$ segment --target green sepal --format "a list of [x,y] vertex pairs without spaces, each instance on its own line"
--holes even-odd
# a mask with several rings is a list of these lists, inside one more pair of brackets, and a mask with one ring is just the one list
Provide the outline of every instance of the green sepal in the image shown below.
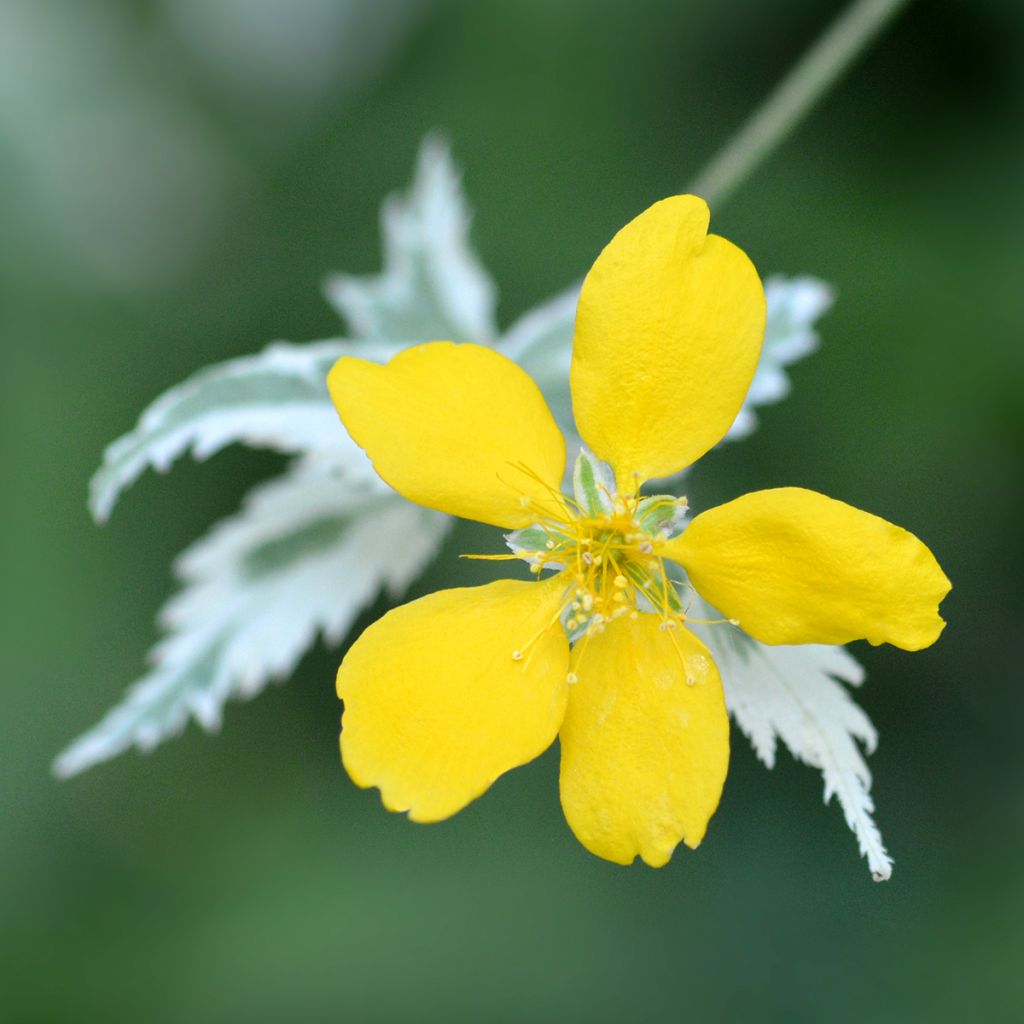
[[597,518],[610,515],[613,507],[613,500],[616,492],[614,475],[610,467],[584,448],[580,452],[575,463],[573,475],[574,498],[584,515],[590,518]]
[[641,498],[637,505],[636,518],[641,528],[652,537],[662,533],[667,539],[678,535],[684,527],[688,508],[685,498],[680,498],[670,495],[654,495]]

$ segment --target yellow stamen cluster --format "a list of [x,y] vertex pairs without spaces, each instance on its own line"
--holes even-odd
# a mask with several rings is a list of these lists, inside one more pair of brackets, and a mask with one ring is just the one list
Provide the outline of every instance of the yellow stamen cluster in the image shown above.
[[[674,634],[687,619],[675,582],[670,578],[660,551],[665,541],[678,530],[688,507],[686,498],[664,495],[652,497],[618,496],[592,471],[589,479],[575,480],[576,500],[550,489],[551,501],[541,510],[530,498],[522,503],[538,512],[536,525],[506,536],[513,553],[505,555],[462,555],[468,558],[492,560],[519,558],[530,563],[530,572],[538,577],[545,570],[555,570],[566,583],[564,598],[554,616],[538,633],[511,652],[511,660],[529,663],[537,640],[561,619],[571,641],[580,643],[567,681],[574,684],[591,636],[604,630],[607,623],[623,616],[637,617],[643,612],[660,616],[662,630],[670,635],[691,683],[691,670]],[[516,467],[532,478],[538,479],[527,467]]]
[[[606,515],[589,516],[575,503],[566,504],[564,518],[544,520],[539,526],[546,538],[542,547],[535,550],[519,549],[515,554],[530,561],[532,573],[539,574],[546,568],[565,570],[568,585],[565,624],[571,634],[597,632],[610,620],[627,614],[636,615],[639,608],[661,614],[668,629],[681,619],[681,609],[675,587],[669,579],[658,549],[666,535],[645,529],[646,520],[660,509],[657,505],[644,508],[642,518],[639,513],[640,502],[636,497],[614,498]],[[685,506],[685,499],[664,498],[665,505]]]

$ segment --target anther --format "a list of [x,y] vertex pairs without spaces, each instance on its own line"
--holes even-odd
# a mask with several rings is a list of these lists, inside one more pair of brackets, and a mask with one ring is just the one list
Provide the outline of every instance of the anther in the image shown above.
[[615,587],[622,589],[625,589],[628,585],[628,581],[625,576],[620,574],[615,577],[613,581]]
[[567,683],[571,685],[576,683],[580,680],[577,674],[573,672],[569,672],[566,677]]
[[522,660],[523,656],[523,652],[519,650],[514,650],[511,655],[513,661],[518,661]]
[[530,572],[535,575],[539,575],[542,570],[542,567],[540,563],[534,563],[530,565]]

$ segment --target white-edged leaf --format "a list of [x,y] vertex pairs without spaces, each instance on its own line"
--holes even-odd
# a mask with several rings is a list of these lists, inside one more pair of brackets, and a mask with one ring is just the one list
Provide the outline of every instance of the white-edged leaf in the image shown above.
[[[768,646],[755,641],[740,630],[728,625],[703,626],[693,623],[690,627],[699,634],[711,651],[722,677],[727,705],[738,726],[750,740],[759,759],[770,769],[775,763],[777,742],[780,738],[796,759],[820,770],[824,779],[824,799],[827,804],[835,794],[875,881],[889,879],[893,864],[873,819],[874,804],[870,795],[871,775],[858,743],[870,754],[877,744],[877,732],[863,710],[855,703],[845,685],[859,686],[864,680],[864,670],[844,648],[824,645]],[[691,607],[696,618],[717,619],[717,613],[698,598]]]
[[406,194],[388,197],[381,210],[385,270],[375,276],[332,275],[325,284],[326,297],[342,316],[355,336],[399,339],[407,343],[435,340],[468,341],[491,345],[497,337],[494,315],[496,296],[494,283],[468,244],[471,214],[462,190],[460,173],[453,163],[447,143],[429,136],[420,148],[413,184]]
[[348,349],[343,341],[327,341],[302,345],[276,342],[257,354],[210,366],[161,395],[143,412],[135,429],[110,444],[90,485],[90,507],[96,521],[106,521],[121,493],[149,467],[163,472],[190,448],[197,459],[205,459],[233,441],[288,452],[307,452],[345,444],[347,438],[330,403],[325,383],[326,373],[335,360]]
[[787,277],[777,275],[767,278],[764,286],[767,303],[767,317],[765,335],[758,367],[740,412],[724,440],[738,440],[751,434],[757,427],[758,419],[754,409],[759,406],[777,403],[788,395],[791,385],[784,368],[814,352],[821,340],[814,329],[817,321],[830,309],[836,299],[834,289],[824,282],[809,276]]
[[190,716],[208,730],[218,729],[227,699],[253,697],[271,680],[287,676],[320,633],[331,645],[340,642],[361,610],[383,589],[393,596],[400,595],[434,555],[452,519],[408,503],[377,481],[355,487],[342,481],[328,463],[305,462],[253,492],[238,515],[221,523],[182,555],[176,567],[185,587],[166,605],[160,620],[167,633],[153,651],[154,668],[130,689],[121,703],[56,758],[53,771],[62,778],[77,774],[134,746],[146,751],[181,731]]

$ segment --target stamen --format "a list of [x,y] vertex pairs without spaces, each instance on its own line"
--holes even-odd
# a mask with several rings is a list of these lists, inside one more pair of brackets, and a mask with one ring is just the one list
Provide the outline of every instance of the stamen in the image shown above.
[[[553,487],[531,468],[523,463],[506,463],[512,468],[517,470],[542,487],[552,498],[558,511],[570,510],[579,516],[583,512],[582,508],[572,499]],[[524,507],[528,507],[533,501],[532,497],[522,493],[521,489],[498,476],[499,480],[521,493],[520,504]]]
[[528,652],[524,668],[528,668],[534,652],[537,641],[555,625],[561,618],[568,604],[564,594],[555,613],[543,627],[526,643],[522,649],[518,649],[513,652],[513,660],[521,660],[524,652]]
[[[536,542],[537,550],[519,546],[512,555],[482,556],[496,561],[518,556],[529,562],[531,575],[538,579],[545,569],[557,571],[566,588],[558,618],[569,635],[579,638],[580,657],[591,636],[601,632],[613,620],[628,615],[633,622],[642,614],[657,614],[661,629],[670,635],[679,649],[675,635],[685,616],[678,583],[671,579],[658,550],[688,507],[686,499],[664,495],[652,500],[639,497],[639,477],[635,477],[636,488],[624,494],[601,482],[603,511],[594,514],[570,497],[562,495],[525,464],[509,463],[510,467],[536,484],[529,494],[522,493],[522,507],[531,507],[536,518],[532,529],[542,531]],[[537,637],[518,652],[529,664]]]

